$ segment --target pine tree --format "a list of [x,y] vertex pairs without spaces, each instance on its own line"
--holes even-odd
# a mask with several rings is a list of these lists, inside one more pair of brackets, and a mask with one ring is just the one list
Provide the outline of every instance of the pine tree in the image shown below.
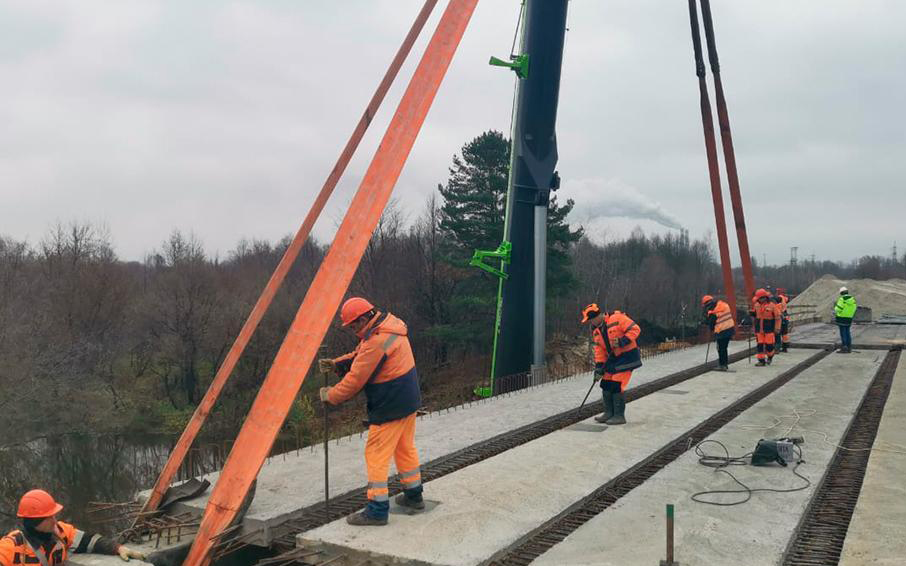
[[[497,279],[467,264],[476,249],[493,250],[502,242],[508,179],[510,143],[501,133],[493,130],[484,133],[463,146],[461,156],[454,156],[447,185],[437,187],[443,199],[440,225],[444,236],[443,259],[452,265],[463,268],[450,299],[451,324],[434,330],[452,341],[464,340],[485,347],[491,336],[497,297]],[[566,220],[575,203],[571,200],[561,207],[554,196],[550,202],[548,213],[548,253],[547,290],[549,296],[560,296],[574,286],[576,281],[568,252],[570,246],[582,237],[582,229],[572,230]]]

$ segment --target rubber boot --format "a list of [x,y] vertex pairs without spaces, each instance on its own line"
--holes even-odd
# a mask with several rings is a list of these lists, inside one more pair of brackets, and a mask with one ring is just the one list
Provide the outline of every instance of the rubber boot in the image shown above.
[[605,423],[613,416],[614,412],[613,391],[603,390],[603,400],[604,412],[600,415],[596,416],[594,420],[599,423]]
[[768,357],[766,361],[767,365],[771,365],[771,364],[773,360],[773,356],[769,357]]
[[767,364],[767,362],[763,359],[759,359],[756,364],[756,366],[766,366]]
[[789,352],[788,351],[788,343],[784,343],[781,348],[781,351],[785,353]]
[[619,425],[624,424],[627,422],[625,418],[625,398],[624,394],[621,390],[620,392],[612,392],[613,404],[613,416],[605,422],[610,425]]
[[394,500],[399,506],[406,507],[411,509],[420,510],[425,510],[425,504],[423,499],[416,500],[411,498],[405,493],[401,493],[396,496]]
[[382,518],[373,517],[364,512],[360,512],[347,516],[347,523],[356,526],[383,526],[388,524],[388,520],[386,517]]

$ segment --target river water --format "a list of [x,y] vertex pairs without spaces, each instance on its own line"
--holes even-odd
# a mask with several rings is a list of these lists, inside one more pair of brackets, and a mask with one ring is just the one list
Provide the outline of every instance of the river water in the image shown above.
[[[89,512],[91,502],[124,502],[133,500],[138,492],[151,486],[165,463],[175,438],[166,436],[80,435],[70,434],[42,438],[23,445],[0,448],[0,530],[4,533],[16,526],[15,516],[18,500],[22,494],[30,489],[39,488],[49,491],[65,507],[60,515],[61,519],[75,524],[84,530],[100,531],[110,535],[118,525],[103,521],[103,516]],[[193,465],[198,472],[209,471],[219,464],[221,449],[210,450],[210,445],[206,449],[193,451]],[[199,457],[204,451],[206,458]]]

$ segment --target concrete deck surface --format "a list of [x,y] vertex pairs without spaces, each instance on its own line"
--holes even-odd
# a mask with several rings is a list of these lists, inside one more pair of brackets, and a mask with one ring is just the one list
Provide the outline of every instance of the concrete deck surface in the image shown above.
[[[743,361],[732,365],[736,372],[708,374],[638,400],[627,406],[628,425],[609,427],[603,432],[591,432],[573,427],[553,433],[427,484],[424,496],[442,502],[435,510],[423,515],[392,515],[389,526],[377,528],[352,527],[340,520],[300,535],[301,544],[325,544],[355,551],[398,557],[403,560],[446,565],[471,565],[480,563],[664,445],[718,411],[816,352],[800,350],[779,356],[771,367],[758,368]],[[633,533],[624,540],[644,540]],[[861,357],[848,362],[856,367]]]
[[[872,324],[855,324],[850,328],[854,345],[866,344],[883,345],[906,344],[906,325]],[[812,323],[794,327],[791,333],[792,342],[840,344],[839,330],[836,324],[818,323]]]
[[[812,481],[808,489],[791,493],[755,493],[747,503],[737,506],[719,507],[691,501],[690,495],[704,490],[731,490],[740,488],[729,476],[700,465],[694,450],[689,451],[579,529],[533,563],[540,565],[655,565],[665,558],[665,504],[675,503],[675,560],[684,565],[744,564],[748,566],[777,565],[835,450],[886,352],[866,351],[847,355],[832,354],[743,413],[709,438],[723,443],[732,455],[740,456],[751,451],[759,438],[804,436],[803,454],[805,462],[797,470]],[[805,484],[788,467],[731,466],[728,470],[749,487],[794,488]],[[744,493],[713,497],[715,501],[729,502],[744,499]],[[702,446],[708,454],[724,454],[718,445]]]
[[906,559],[906,356],[901,358],[873,447],[859,498],[848,531],[839,566],[881,565],[885,566],[902,565]]
[[[578,406],[591,384],[591,373],[583,373],[576,376],[446,411],[431,414],[418,419],[416,441],[421,461],[426,462],[505,432]],[[278,524],[298,514],[303,508],[324,500],[324,464],[322,447],[318,445],[312,448],[271,458],[263,467],[258,477],[256,494],[244,521],[245,532],[261,529],[261,537],[251,542],[267,546],[269,534],[262,527]],[[365,436],[355,435],[332,441],[329,448],[330,468],[330,492],[332,496],[362,487],[367,483],[364,462]],[[637,386],[704,362],[706,346],[702,345],[645,359],[643,367],[635,372],[629,388]],[[177,505],[176,511],[202,513],[210,493],[210,488],[204,496]],[[589,398],[589,403],[601,404],[600,390],[596,387]],[[746,342],[734,342],[730,344],[730,353],[745,350]],[[214,472],[205,477],[215,484],[220,474]],[[712,346],[710,350],[711,360],[716,355]]]

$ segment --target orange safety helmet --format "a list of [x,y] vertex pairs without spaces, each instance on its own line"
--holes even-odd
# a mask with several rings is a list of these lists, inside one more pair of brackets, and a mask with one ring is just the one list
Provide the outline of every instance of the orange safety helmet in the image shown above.
[[353,297],[344,302],[341,308],[341,316],[342,326],[347,326],[357,319],[361,316],[374,309],[374,306],[366,299],[358,297]]
[[40,489],[34,489],[24,494],[20,500],[17,514],[19,518],[45,518],[50,517],[60,512],[64,507],[57,503],[49,493]]
[[702,297],[701,301],[701,305],[704,306],[708,304],[710,302],[714,300],[714,297],[710,295],[707,294]]
[[764,288],[760,288],[755,292],[755,296],[756,300],[763,298],[768,298],[770,297],[770,293],[766,290]]
[[582,318],[581,323],[586,323],[600,314],[600,309],[596,303],[591,303],[585,307],[582,311]]

